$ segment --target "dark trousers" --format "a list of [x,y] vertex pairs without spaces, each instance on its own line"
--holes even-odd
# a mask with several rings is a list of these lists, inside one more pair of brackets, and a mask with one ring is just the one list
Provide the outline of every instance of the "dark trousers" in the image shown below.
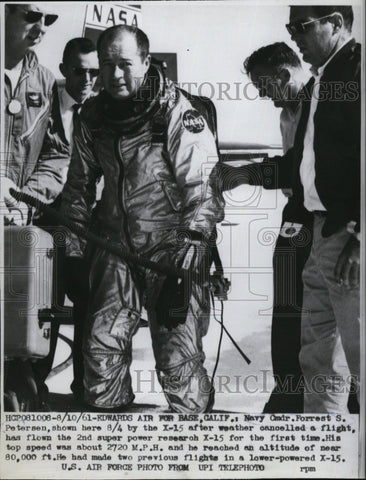
[[264,409],[264,413],[295,413],[303,411],[303,380],[299,360],[299,355],[301,344],[301,315],[303,292],[302,272],[306,261],[309,255],[311,246],[311,229],[304,225],[299,234],[290,238],[278,235],[273,258],[274,300],[271,337],[271,348],[273,371],[276,384],[269,400]]
[[65,235],[63,231],[60,227],[50,227],[44,222],[38,222],[38,226],[45,229],[54,235],[55,255],[53,278],[53,306],[57,314],[51,323],[50,346],[49,354],[44,358],[32,363],[33,372],[38,391],[39,399],[41,403],[47,400],[48,390],[47,386],[45,382],[52,369],[57,343],[60,325],[64,322],[69,323],[68,310],[63,307],[65,299],[65,294],[73,302],[72,321],[74,325],[73,354],[73,370],[74,378],[70,389],[78,396],[82,395],[83,389],[84,366],[83,363],[82,348],[83,328],[87,314],[88,292],[88,271],[84,268],[70,268],[68,261],[65,257]]
[[84,331],[84,327],[86,322],[88,310],[89,280],[88,270],[83,262],[83,268],[78,269],[78,274],[77,276],[72,268],[70,272],[66,266],[66,273],[65,277],[66,281],[66,294],[73,303],[73,322],[74,326],[73,355],[73,381],[71,385],[71,389],[76,396],[81,399],[84,389],[83,383],[84,379],[84,362],[82,348]]

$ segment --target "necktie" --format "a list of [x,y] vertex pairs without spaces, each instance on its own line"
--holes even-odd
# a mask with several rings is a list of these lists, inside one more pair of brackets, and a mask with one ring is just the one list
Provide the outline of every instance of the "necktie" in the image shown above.
[[77,103],[75,103],[72,108],[73,108],[73,126],[75,126],[75,124],[78,120],[80,111],[82,105]]

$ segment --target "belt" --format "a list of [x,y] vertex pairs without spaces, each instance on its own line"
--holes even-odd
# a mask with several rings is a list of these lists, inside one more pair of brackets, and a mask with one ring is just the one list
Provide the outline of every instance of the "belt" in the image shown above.
[[312,212],[313,214],[318,216],[325,217],[329,214],[327,213],[329,212],[325,211],[316,210]]

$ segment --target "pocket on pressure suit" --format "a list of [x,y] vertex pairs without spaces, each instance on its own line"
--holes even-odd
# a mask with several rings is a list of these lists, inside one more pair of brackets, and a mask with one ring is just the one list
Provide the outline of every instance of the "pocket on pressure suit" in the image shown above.
[[178,190],[178,186],[177,184],[164,181],[160,180],[159,182],[165,195],[169,202],[174,212],[180,212],[182,208],[182,201]]
[[120,337],[126,339],[131,340],[138,328],[140,318],[140,314],[124,306],[120,308],[114,316],[114,319],[110,329],[109,334],[115,337]]
[[85,330],[85,341],[86,349],[103,351],[107,348],[112,349],[123,349],[129,345],[132,338],[138,328],[139,320],[139,314],[135,311],[125,306],[121,305],[121,301],[111,301],[106,305],[91,314],[88,326]]

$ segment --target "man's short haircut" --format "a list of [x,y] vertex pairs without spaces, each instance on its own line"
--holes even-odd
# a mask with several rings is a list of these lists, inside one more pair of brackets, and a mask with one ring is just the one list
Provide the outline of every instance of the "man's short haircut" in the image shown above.
[[78,37],[70,40],[66,45],[63,52],[62,62],[66,65],[71,55],[75,52],[85,54],[96,51],[95,45],[90,39],[83,37]]
[[138,28],[133,26],[123,25],[117,25],[104,30],[101,34],[98,39],[97,44],[97,50],[99,55],[103,43],[107,40],[113,40],[123,33],[128,33],[132,35],[135,39],[139,52],[141,59],[144,60],[149,53],[149,40],[146,34],[142,30]]
[[352,6],[311,6],[311,8],[314,13],[314,17],[318,18],[326,16],[336,12],[342,14],[344,20],[345,28],[351,32],[354,18]]
[[253,52],[244,62],[244,69],[249,76],[256,66],[261,65],[277,69],[287,66],[295,68],[301,68],[301,62],[295,51],[290,48],[285,42],[278,42],[265,46]]

